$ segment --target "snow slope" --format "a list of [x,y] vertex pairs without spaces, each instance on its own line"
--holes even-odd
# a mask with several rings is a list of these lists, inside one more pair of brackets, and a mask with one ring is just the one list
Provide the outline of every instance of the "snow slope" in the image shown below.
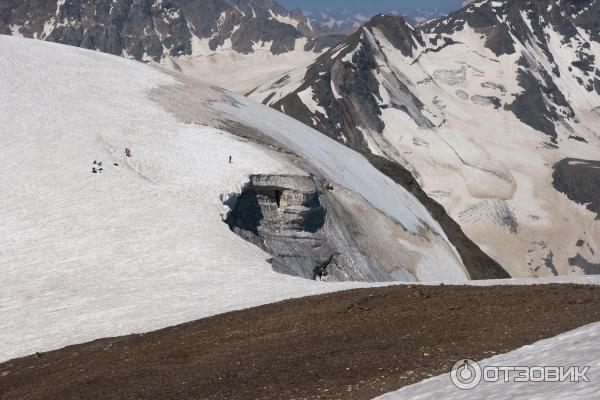
[[319,54],[312,51],[303,50],[308,39],[302,38],[296,40],[295,49],[285,53],[275,55],[270,52],[267,46],[257,44],[252,54],[242,54],[229,47],[227,43],[213,51],[208,46],[208,39],[201,39],[195,38],[192,42],[192,54],[175,57],[166,57],[160,61],[165,67],[241,94],[247,94],[265,82],[271,81],[290,70],[301,69],[311,64]]
[[[387,44],[382,34],[377,36],[390,63],[408,75],[411,82],[422,82],[410,88],[445,123],[433,131],[420,128],[404,112],[391,108],[383,111],[386,126],[382,137],[399,152],[399,156],[418,173],[426,191],[446,207],[449,213],[482,248],[509,271],[512,276],[541,276],[554,274],[550,266],[560,274],[582,273],[579,269],[569,264],[568,260],[576,254],[575,244],[582,239],[595,249],[598,245],[598,220],[585,207],[572,202],[552,187],[552,166],[563,158],[574,156],[586,159],[600,159],[599,141],[591,130],[580,123],[576,134],[586,138],[589,144],[567,139],[570,133],[560,132],[560,149],[546,147],[548,137],[521,122],[511,113],[487,104],[479,104],[473,101],[474,96],[496,96],[504,101],[513,94],[521,91],[514,76],[520,53],[496,58],[474,31],[467,29],[454,37],[459,43],[441,51],[422,54],[414,70],[409,70],[399,51]],[[442,77],[442,72],[465,75],[456,81]],[[506,93],[485,84],[490,83],[502,85]],[[426,79],[437,74],[442,78],[430,82]],[[459,93],[466,93],[471,100],[461,100]]]
[[570,399],[574,400],[597,399],[600,391],[600,349],[598,345],[600,338],[600,323],[595,323],[552,338],[541,341],[506,354],[495,356],[480,363],[481,366],[573,366],[590,367],[588,375],[590,382],[580,382],[508,383],[482,383],[472,390],[460,390],[452,385],[449,374],[442,375],[404,388],[396,392],[380,396],[376,400],[391,400],[452,399],[456,400],[479,399],[525,399],[529,400]]
[[[233,234],[222,221],[219,194],[233,191],[253,173],[303,173],[274,154],[213,128],[183,124],[145,97],[145,91],[158,86],[174,84],[174,79],[143,64],[80,49],[29,40],[0,36],[0,137],[3,171],[0,177],[0,275],[0,360],[103,337],[151,330],[231,310],[292,297],[352,287],[357,285],[320,284],[274,273],[261,250]],[[104,172],[98,175],[91,172],[93,160],[103,161]],[[134,155],[128,160],[123,153],[128,146]],[[227,165],[228,155],[232,155],[236,164]]]
[[[157,99],[162,90],[173,89],[177,100],[188,105],[195,116],[218,113],[222,119],[215,125],[226,126],[226,119],[243,122],[246,129],[254,128],[298,154],[310,168],[344,190],[366,200],[380,216],[406,232],[394,245],[415,259],[419,279],[461,281],[467,279],[460,259],[440,228],[418,201],[352,151],[281,114],[231,94],[195,103],[201,96],[185,98],[185,81],[141,63],[86,50],[21,38],[0,36],[0,139],[4,174],[0,175],[0,274],[0,360],[103,337],[152,330],[232,310],[289,298],[360,286],[361,284],[327,284],[297,279],[274,273],[266,260],[269,256],[231,232],[220,216],[225,211],[219,195],[240,191],[250,174],[306,174],[290,158],[204,124],[183,122]],[[92,174],[93,161],[102,162],[102,173]],[[196,88],[206,96],[216,91],[200,84]],[[134,157],[126,158],[124,148],[130,148]],[[235,164],[226,162],[231,154]]]

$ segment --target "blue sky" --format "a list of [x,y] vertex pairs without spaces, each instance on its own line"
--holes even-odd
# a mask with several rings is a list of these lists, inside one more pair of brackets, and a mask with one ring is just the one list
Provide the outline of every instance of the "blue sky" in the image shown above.
[[298,8],[312,12],[329,9],[336,14],[346,10],[353,14],[360,13],[364,13],[370,16],[379,13],[388,13],[391,11],[395,11],[399,13],[406,13],[411,16],[418,16],[423,15],[429,12],[444,13],[458,9],[464,0],[279,0],[280,3],[289,9]]

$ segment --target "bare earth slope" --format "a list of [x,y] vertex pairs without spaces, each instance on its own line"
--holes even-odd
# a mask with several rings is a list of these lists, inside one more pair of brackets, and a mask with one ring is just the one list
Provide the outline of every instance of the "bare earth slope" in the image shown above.
[[[600,320],[600,288],[596,286],[550,285],[546,286],[471,287],[443,286],[434,287],[406,286],[358,290],[293,300],[213,317],[147,334],[100,340],[47,353],[42,353],[0,364],[0,399],[5,400],[104,398],[109,399],[140,398],[165,400],[187,398],[210,399],[370,399],[378,395],[447,371],[458,360],[465,357],[481,360]],[[459,389],[445,389],[441,397],[461,394]],[[560,392],[561,384],[555,384],[553,392],[570,399],[569,392]],[[594,345],[583,336],[579,340],[579,346]],[[597,381],[579,388],[593,390]]]

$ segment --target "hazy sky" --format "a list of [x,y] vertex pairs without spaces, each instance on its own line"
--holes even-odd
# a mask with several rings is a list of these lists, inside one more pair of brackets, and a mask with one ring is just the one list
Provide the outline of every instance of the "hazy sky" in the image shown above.
[[367,13],[371,15],[378,13],[386,13],[392,11],[396,11],[402,13],[406,12],[410,15],[421,14],[425,11],[437,11],[443,13],[459,9],[464,0],[279,0],[280,3],[290,9],[297,8],[310,11],[324,10],[328,8],[335,12],[347,10],[353,13]]

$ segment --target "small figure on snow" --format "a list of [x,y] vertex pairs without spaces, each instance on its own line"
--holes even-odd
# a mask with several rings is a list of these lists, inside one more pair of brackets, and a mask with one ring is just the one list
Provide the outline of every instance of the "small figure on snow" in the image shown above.
[[131,152],[129,148],[125,148],[125,153],[127,157],[131,157]]
[[229,164],[232,164],[232,157],[230,154],[229,159]]
[[94,166],[92,169],[92,173],[96,174],[97,172],[96,168]]

